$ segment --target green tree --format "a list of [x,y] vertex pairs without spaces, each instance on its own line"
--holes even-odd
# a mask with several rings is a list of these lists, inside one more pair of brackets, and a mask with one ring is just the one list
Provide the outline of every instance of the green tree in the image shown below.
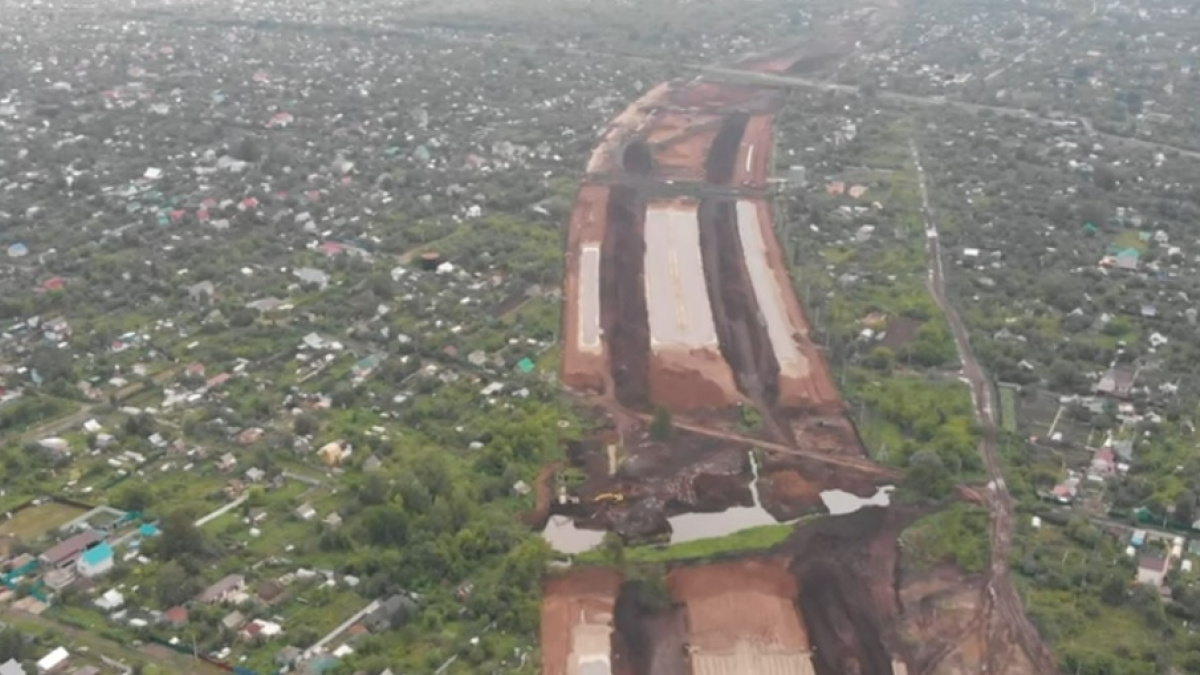
[[922,450],[912,454],[904,484],[914,493],[931,500],[940,500],[948,496],[953,489],[953,477],[938,454],[929,450]]
[[187,602],[196,594],[199,584],[194,575],[190,574],[182,565],[175,561],[170,561],[160,567],[156,577],[154,586],[155,595],[162,607],[167,608]]

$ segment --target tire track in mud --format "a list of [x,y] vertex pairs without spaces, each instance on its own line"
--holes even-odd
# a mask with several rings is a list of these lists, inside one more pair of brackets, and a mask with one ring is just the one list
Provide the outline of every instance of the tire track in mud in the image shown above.
[[601,323],[609,342],[612,377],[616,398],[621,405],[633,409],[644,409],[649,402],[650,331],[643,279],[645,250],[644,231],[646,211],[646,198],[635,188],[628,186],[614,186],[610,191],[608,203],[608,225],[602,247],[601,276]]

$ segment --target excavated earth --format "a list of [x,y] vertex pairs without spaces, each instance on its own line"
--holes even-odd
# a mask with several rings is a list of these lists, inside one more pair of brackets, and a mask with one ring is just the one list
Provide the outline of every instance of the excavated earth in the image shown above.
[[[594,627],[580,631],[573,626],[610,617],[607,645],[614,673],[621,675],[903,675],[921,673],[936,675],[976,675],[981,672],[1009,675],[1031,674],[1028,664],[1020,658],[1000,659],[988,670],[986,638],[982,627],[987,598],[982,577],[964,577],[949,566],[916,572],[905,571],[897,534],[919,513],[897,507],[864,509],[850,515],[826,518],[802,525],[794,536],[771,553],[759,557],[671,568],[664,579],[666,590],[645,581],[616,582],[592,569],[576,569],[547,581],[543,610],[543,638],[561,641],[543,645],[543,675],[564,675],[581,639],[571,635],[596,635]],[[579,610],[564,620],[563,607]]]

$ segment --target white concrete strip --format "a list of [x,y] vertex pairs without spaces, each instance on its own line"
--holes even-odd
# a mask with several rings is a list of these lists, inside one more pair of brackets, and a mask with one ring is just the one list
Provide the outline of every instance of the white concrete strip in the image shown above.
[[738,233],[754,293],[766,325],[773,352],[779,364],[782,376],[800,376],[804,374],[805,361],[792,337],[794,331],[788,317],[783,293],[788,291],[780,287],[776,276],[770,268],[764,237],[760,224],[757,205],[751,201],[739,200],[736,207]]
[[698,217],[695,208],[687,209],[652,206],[647,211],[645,227],[644,279],[652,349],[675,348],[711,348],[719,344],[704,276],[700,245]]
[[587,244],[582,247],[580,262],[580,272],[577,305],[579,326],[578,347],[581,351],[592,352],[601,352],[601,311],[600,272],[601,252],[599,244]]

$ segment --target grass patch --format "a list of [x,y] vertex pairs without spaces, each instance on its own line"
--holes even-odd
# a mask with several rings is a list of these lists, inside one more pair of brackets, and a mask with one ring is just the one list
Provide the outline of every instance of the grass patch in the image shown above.
[[[641,546],[624,549],[626,563],[645,564],[705,560],[727,555],[771,549],[786,540],[795,529],[795,524],[775,524],[746,529],[727,536],[693,541],[669,546]],[[600,564],[608,562],[603,551],[595,550],[578,557],[580,562]]]
[[0,525],[0,535],[11,535],[23,541],[35,540],[80,516],[84,514],[84,510],[69,505],[56,502],[47,502],[40,505],[25,509],[17,513],[9,520]]
[[990,547],[988,514],[984,509],[966,504],[958,504],[920,519],[904,530],[901,536],[902,553],[906,566],[915,570],[926,570],[945,563],[953,563],[967,574],[978,574],[986,569],[990,559]]
[[1001,405],[1001,419],[1003,429],[1010,432],[1017,432],[1016,400],[1016,393],[1013,388],[1009,387],[1001,386],[999,390]]

